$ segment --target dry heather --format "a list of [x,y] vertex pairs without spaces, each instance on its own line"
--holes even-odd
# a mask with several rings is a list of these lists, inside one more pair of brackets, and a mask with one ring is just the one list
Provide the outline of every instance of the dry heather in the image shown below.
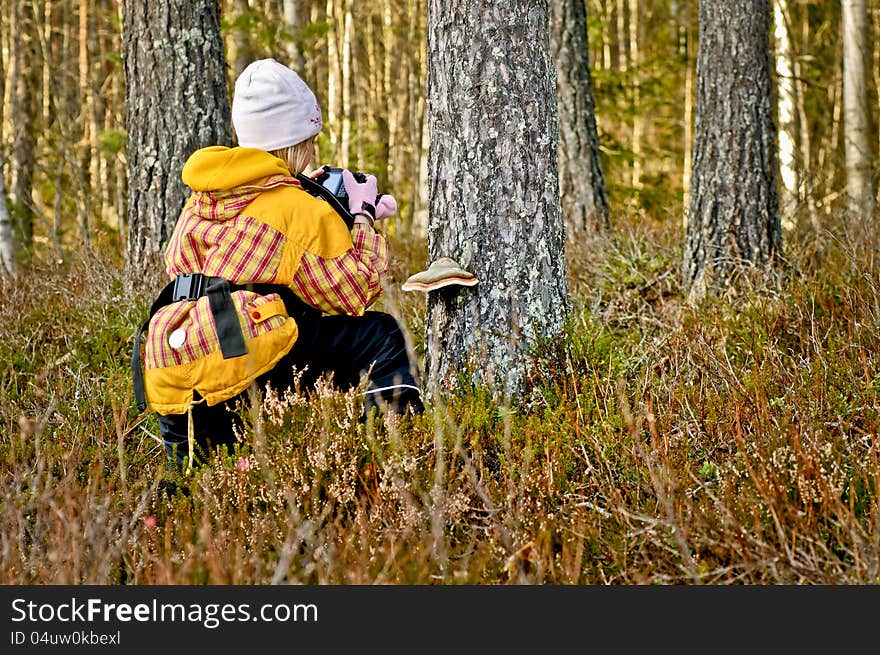
[[[574,310],[567,332],[536,347],[528,404],[499,406],[483,388],[432,401],[425,415],[396,422],[359,423],[356,397],[322,388],[308,399],[294,391],[270,393],[257,411],[243,411],[247,426],[237,453],[222,453],[188,477],[173,476],[166,468],[155,419],[134,409],[127,366],[133,331],[143,317],[160,277],[127,285],[119,261],[97,252],[81,253],[68,262],[37,261],[15,282],[0,283],[0,360],[11,363],[0,373],[0,494],[0,582],[7,584],[283,584],[878,584],[880,543],[878,420],[880,313],[876,249],[842,235],[790,236],[786,267],[780,279],[687,306],[679,288],[678,247],[668,226],[633,226],[569,247],[568,261]],[[424,242],[399,240],[385,309],[402,319],[417,354],[422,347],[424,296],[394,291],[407,275],[424,264]]]

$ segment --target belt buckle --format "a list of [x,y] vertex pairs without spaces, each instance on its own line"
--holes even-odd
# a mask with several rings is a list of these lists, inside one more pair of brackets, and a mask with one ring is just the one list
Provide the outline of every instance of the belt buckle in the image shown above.
[[172,295],[172,302],[183,300],[195,300],[203,296],[205,275],[198,273],[179,274],[175,280]]

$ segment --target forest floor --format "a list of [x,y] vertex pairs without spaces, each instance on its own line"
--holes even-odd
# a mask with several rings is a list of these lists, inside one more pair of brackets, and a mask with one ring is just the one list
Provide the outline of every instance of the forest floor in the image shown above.
[[[690,305],[680,289],[680,229],[635,221],[568,247],[567,258],[573,312],[566,333],[536,347],[527,403],[496,403],[486,389],[470,388],[431,402],[424,416],[359,424],[357,396],[321,388],[309,399],[293,393],[269,396],[258,411],[242,412],[247,426],[238,452],[223,454],[185,477],[168,473],[154,415],[136,411],[128,361],[133,337],[163,277],[127,282],[114,243],[84,248],[63,261],[41,254],[13,282],[0,282],[0,361],[12,363],[0,370],[0,582],[7,584],[364,584],[880,584],[880,438],[878,432],[880,377],[880,273],[876,247],[839,231],[786,235],[786,266],[779,278]],[[400,318],[417,356],[423,355],[425,295],[399,292],[400,283],[426,263],[423,239],[391,239],[392,279],[380,307]]]

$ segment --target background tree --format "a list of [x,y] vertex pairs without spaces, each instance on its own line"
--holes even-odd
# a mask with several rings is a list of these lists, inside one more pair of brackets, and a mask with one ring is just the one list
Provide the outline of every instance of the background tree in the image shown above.
[[9,189],[11,203],[13,235],[14,242],[27,259],[33,242],[35,217],[33,193],[35,184],[37,125],[37,108],[40,73],[40,60],[37,56],[36,45],[36,3],[32,0],[11,0],[11,19],[10,87],[11,97],[9,119],[14,128],[12,133],[11,182]]
[[17,271],[17,265],[15,251],[15,245],[10,218],[8,210],[5,188],[5,182],[2,174],[3,162],[2,157],[0,157],[0,276],[13,276]]
[[790,31],[790,17],[787,0],[773,0],[773,14],[774,52],[777,98],[778,150],[780,166],[780,212],[782,225],[788,229],[794,228],[799,202],[798,192],[800,187],[799,168],[797,164],[796,103],[796,90]]
[[472,370],[474,381],[484,382],[497,391],[516,393],[526,368],[522,357],[527,345],[560,329],[569,306],[564,259],[564,233],[559,201],[557,169],[557,118],[553,67],[549,55],[548,7],[546,0],[527,0],[513,4],[499,0],[462,3],[445,0],[428,0],[428,86],[430,131],[428,261],[450,256],[476,275],[481,283],[467,290],[430,292],[427,307],[428,382],[433,391],[456,384],[458,371]]
[[587,229],[603,229],[609,226],[609,210],[601,164],[591,80],[585,3],[581,0],[550,0],[550,40],[552,56],[556,67],[556,92],[559,117],[559,143],[558,150],[560,195],[563,217],[569,232],[573,233]]
[[710,287],[730,283],[737,272],[744,269],[770,266],[777,261],[781,244],[781,234],[776,183],[777,169],[775,130],[772,118],[772,89],[769,48],[770,40],[770,8],[767,0],[745,3],[734,0],[717,0],[713,2],[700,1],[695,143],[683,271],[684,282],[692,297],[699,298]]
[[843,84],[844,130],[846,172],[846,185],[851,211],[861,218],[866,219],[872,215],[874,206],[874,195],[872,179],[873,143],[870,134],[867,81],[867,63],[870,59],[868,48],[868,23],[865,0],[842,0],[843,38]]
[[159,0],[148,3],[126,2],[123,6],[123,48],[126,78],[126,124],[128,132],[128,262],[136,271],[150,255],[159,253],[170,235],[188,191],[180,178],[182,167],[189,155],[198,148],[218,144],[231,144],[231,124],[226,82],[226,61],[220,31],[218,4],[211,0]]
[[[29,252],[57,260],[78,249],[83,241],[124,254],[127,242],[127,147],[124,64],[122,57],[122,4],[117,0],[0,0],[0,56],[3,66],[0,142],[12,220],[18,207],[30,213],[33,236],[19,253],[23,266]],[[236,42],[244,43],[254,57],[272,56],[292,64],[301,51],[305,77],[326,109],[331,76],[337,89],[348,88],[350,102],[342,109],[351,124],[345,153],[342,138],[331,144],[330,129],[319,137],[319,159],[326,164],[346,159],[353,168],[375,171],[399,200],[400,214],[386,227],[395,236],[425,238],[427,233],[426,13],[424,0],[377,0],[369,5],[342,0],[230,0],[221,4],[221,30],[228,63],[236,59]],[[586,0],[591,83],[601,147],[599,155],[609,205],[625,224],[629,214],[669,222],[676,232],[688,205],[696,63],[698,10],[696,0]],[[798,222],[818,236],[848,204],[843,76],[842,2],[786,2],[795,116],[787,131],[794,140],[793,165],[802,209],[812,220]],[[867,122],[876,158],[880,38],[870,38],[880,24],[880,1],[864,0],[872,20],[868,29]],[[347,2],[351,13],[350,64],[346,72],[337,64]],[[873,188],[877,192],[877,159],[871,162]],[[30,84],[19,86],[20,72],[33,74]],[[331,68],[329,56],[331,38],[337,55]],[[227,82],[234,80],[232,65],[226,67]],[[18,64],[23,45],[27,67]]]

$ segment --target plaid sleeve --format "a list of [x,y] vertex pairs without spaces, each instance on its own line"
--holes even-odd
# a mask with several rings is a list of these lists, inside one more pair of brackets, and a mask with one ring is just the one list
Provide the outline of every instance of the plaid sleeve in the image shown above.
[[381,277],[388,272],[387,244],[384,236],[360,224],[355,224],[352,233],[353,247],[340,257],[333,259],[323,259],[312,253],[305,252],[291,286],[304,301],[325,313],[332,314],[362,315],[366,309],[376,301],[381,293]]

